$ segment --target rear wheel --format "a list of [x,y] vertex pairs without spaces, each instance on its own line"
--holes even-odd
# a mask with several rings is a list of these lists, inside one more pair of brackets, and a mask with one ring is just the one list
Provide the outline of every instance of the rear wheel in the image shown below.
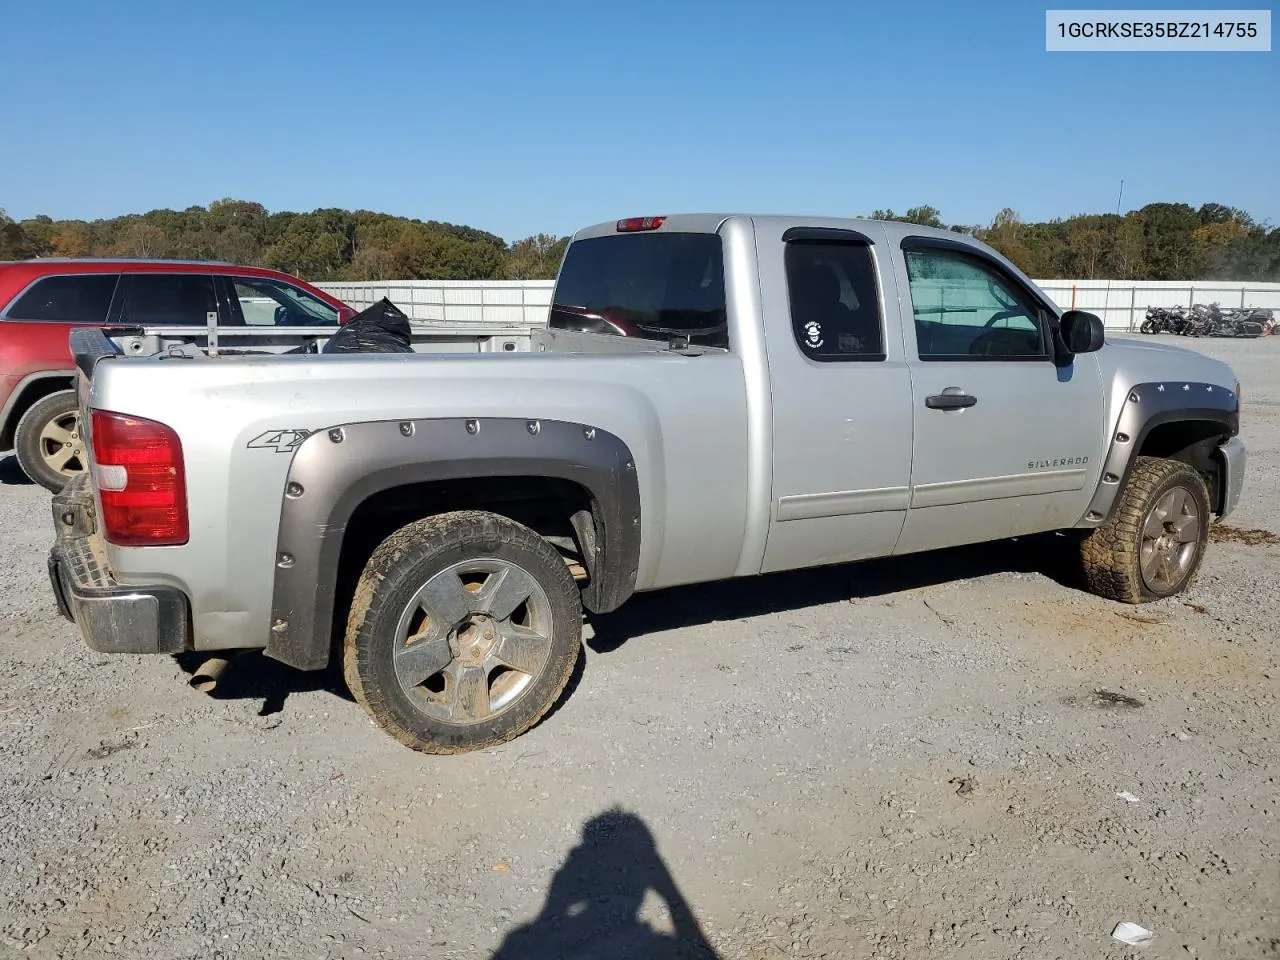
[[15,431],[15,452],[20,465],[27,476],[52,492],[59,492],[71,478],[85,471],[88,465],[87,452],[80,426],[76,392],[72,390],[63,390],[45,397],[33,404],[21,417]]
[[1139,456],[1111,520],[1091,532],[1081,546],[1086,581],[1091,591],[1107,598],[1134,604],[1176,595],[1192,583],[1201,563],[1209,535],[1210,509],[1207,486],[1200,473],[1182,461]]
[[511,740],[532,727],[554,704],[568,682],[581,648],[581,595],[558,550],[529,528],[489,512],[466,511],[423,519],[399,529],[375,550],[357,585],[344,644],[344,675],[352,693],[382,728],[414,750],[439,754],[465,752]]

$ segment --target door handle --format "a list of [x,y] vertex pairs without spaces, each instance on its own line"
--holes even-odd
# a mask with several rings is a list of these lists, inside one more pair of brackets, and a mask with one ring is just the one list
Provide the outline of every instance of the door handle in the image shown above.
[[946,387],[941,394],[927,396],[925,400],[926,407],[930,409],[949,410],[955,410],[974,406],[977,402],[977,397],[963,393],[959,387]]

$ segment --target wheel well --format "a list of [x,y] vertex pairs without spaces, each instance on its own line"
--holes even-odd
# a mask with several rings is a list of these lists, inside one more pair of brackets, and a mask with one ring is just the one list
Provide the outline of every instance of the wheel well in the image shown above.
[[594,557],[595,524],[590,491],[571,481],[537,476],[501,476],[414,483],[379,491],[360,503],[349,519],[340,549],[333,619],[334,643],[341,644],[356,582],[376,547],[397,529],[422,518],[456,510],[471,509],[488,510],[529,527],[559,549],[578,582],[588,581]]
[[74,383],[72,376],[50,376],[38,378],[26,384],[10,408],[4,423],[0,427],[0,450],[8,450],[13,448],[17,423],[23,414],[34,404],[45,397],[73,387]]
[[1221,462],[1216,455],[1217,446],[1228,436],[1222,423],[1211,421],[1177,421],[1157,425],[1145,436],[1138,451],[1138,455],[1183,461],[1203,475],[1209,490],[1211,508],[1219,513],[1222,506]]

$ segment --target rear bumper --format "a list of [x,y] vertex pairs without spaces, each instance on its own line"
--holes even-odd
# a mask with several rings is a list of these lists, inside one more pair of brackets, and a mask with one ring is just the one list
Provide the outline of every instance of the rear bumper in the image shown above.
[[1243,485],[1247,458],[1246,448],[1240,437],[1236,436],[1219,446],[1218,451],[1222,461],[1222,501],[1219,519],[1224,518],[1233,512],[1238,503]]
[[178,589],[165,585],[124,585],[115,581],[106,565],[101,538],[97,532],[93,500],[85,477],[77,477],[53,499],[52,509],[57,538],[48,558],[49,579],[60,613],[78,626],[85,645],[100,653],[176,653],[187,649],[191,638],[189,599]]

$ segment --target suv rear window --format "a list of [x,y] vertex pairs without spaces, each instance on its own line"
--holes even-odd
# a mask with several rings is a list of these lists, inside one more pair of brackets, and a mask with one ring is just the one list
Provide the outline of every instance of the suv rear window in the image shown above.
[[119,277],[115,274],[81,274],[75,275],[45,277],[37,282],[13,304],[6,314],[9,319],[32,321],[50,321],[93,324],[104,324]]
[[688,337],[691,344],[719,347],[728,347],[726,300],[724,290],[722,242],[716,234],[663,233],[627,234],[586,239],[571,243],[557,281],[549,324],[553,328],[611,334],[667,342],[676,336]]

